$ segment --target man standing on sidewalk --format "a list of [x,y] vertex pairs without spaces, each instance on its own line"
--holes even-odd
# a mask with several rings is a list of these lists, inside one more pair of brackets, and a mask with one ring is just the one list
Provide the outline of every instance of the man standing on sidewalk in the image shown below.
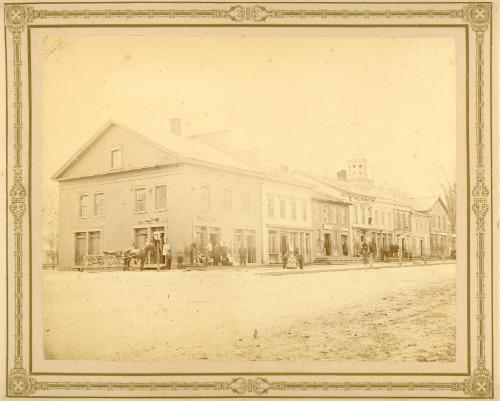
[[370,267],[373,267],[373,262],[376,256],[376,246],[373,240],[372,240],[369,245],[369,253]]
[[284,251],[282,254],[282,265],[283,269],[286,269],[289,256],[288,251]]
[[301,252],[300,251],[297,255],[297,259],[299,266],[300,270],[303,270],[304,260],[303,256]]
[[164,254],[166,267],[169,271],[171,268],[171,258],[172,260],[171,251],[171,245],[167,240],[167,238],[165,238],[162,251],[163,256]]
[[242,244],[239,250],[240,264],[240,266],[246,266],[247,256],[247,250]]

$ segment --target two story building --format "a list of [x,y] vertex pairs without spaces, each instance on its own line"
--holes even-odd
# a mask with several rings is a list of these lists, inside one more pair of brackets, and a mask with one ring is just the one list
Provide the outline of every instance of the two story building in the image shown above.
[[446,206],[443,200],[438,197],[424,197],[422,198],[413,198],[411,202],[412,209],[427,217],[427,222],[429,242],[428,253],[435,256],[446,256],[450,255],[452,242],[451,226],[449,220]]
[[284,171],[280,174],[271,172],[264,180],[262,186],[262,209],[263,245],[264,263],[280,263],[282,253],[287,251],[294,252],[299,251],[304,257],[304,263],[311,263],[313,257],[312,252],[311,196],[311,186],[294,178]]

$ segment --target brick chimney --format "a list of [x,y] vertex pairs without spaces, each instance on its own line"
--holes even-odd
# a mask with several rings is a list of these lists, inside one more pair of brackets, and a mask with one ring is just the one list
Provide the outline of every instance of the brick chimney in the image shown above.
[[337,172],[337,180],[340,181],[347,181],[347,171],[345,169]]
[[173,118],[169,119],[170,125],[170,132],[177,135],[181,136],[182,135],[181,122],[182,121],[181,118],[175,117],[177,118]]

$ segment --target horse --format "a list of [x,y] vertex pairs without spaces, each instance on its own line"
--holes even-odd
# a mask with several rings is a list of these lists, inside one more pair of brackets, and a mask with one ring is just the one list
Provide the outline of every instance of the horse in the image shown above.
[[130,270],[130,262],[132,259],[136,260],[140,260],[141,262],[140,270],[142,271],[144,267],[145,261],[147,257],[150,252],[157,249],[154,244],[150,244],[145,247],[137,250],[133,249],[129,249],[124,252],[124,270]]

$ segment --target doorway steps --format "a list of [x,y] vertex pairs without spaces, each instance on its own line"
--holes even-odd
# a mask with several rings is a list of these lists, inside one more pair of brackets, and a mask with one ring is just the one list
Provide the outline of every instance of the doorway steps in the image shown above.
[[347,256],[319,256],[321,257],[316,257],[313,262],[314,265],[340,265],[352,263],[357,263],[361,262],[359,257]]

